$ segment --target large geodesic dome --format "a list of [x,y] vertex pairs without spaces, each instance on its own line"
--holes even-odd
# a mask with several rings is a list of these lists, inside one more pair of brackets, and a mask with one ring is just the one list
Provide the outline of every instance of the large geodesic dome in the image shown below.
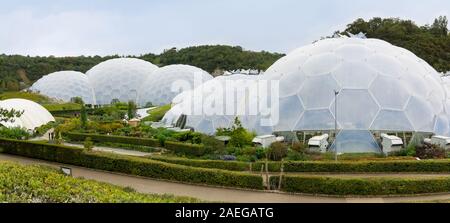
[[11,127],[17,127],[24,128],[28,130],[33,130],[36,128],[46,124],[50,122],[55,121],[54,117],[42,106],[32,101],[23,99],[8,99],[6,100],[0,101],[0,108],[7,110],[15,109],[13,110],[18,111],[24,112],[21,116],[17,118],[12,118],[11,120],[7,121],[0,122],[0,125],[10,128]]
[[[205,82],[200,86],[193,90],[184,92],[176,96],[172,103],[173,107],[167,112],[163,119],[166,124],[174,124],[182,114],[187,115],[187,120],[186,125],[193,128],[197,131],[207,134],[214,134],[218,128],[227,128],[232,126],[234,118],[241,115],[239,113],[245,114],[245,111],[240,112],[239,109],[243,109],[244,101],[249,100],[249,88],[255,84],[255,81],[259,79],[259,75],[252,75],[235,74],[227,76],[220,76]],[[252,126],[244,126],[250,129],[252,129]]]
[[[298,49],[282,58],[269,68],[263,77],[268,80],[279,80],[280,87],[279,108],[280,121],[274,126],[274,131],[311,131],[334,130],[336,117],[338,127],[341,131],[337,138],[342,138],[342,147],[351,148],[356,144],[359,150],[350,152],[364,152],[376,150],[373,142],[369,142],[363,138],[370,138],[368,131],[411,132],[434,133],[438,128],[440,132],[448,134],[448,119],[444,109],[445,93],[440,76],[432,67],[409,51],[392,45],[384,41],[375,39],[339,38],[322,40],[310,45]],[[335,113],[335,91],[339,92],[336,98],[337,108],[337,117]],[[447,126],[443,130],[440,126]]]
[[192,90],[196,84],[199,85],[213,78],[209,73],[199,68],[188,65],[169,65],[156,70],[150,79],[149,77],[141,86],[138,96],[138,104],[142,106],[146,105],[147,103],[151,103],[154,105],[163,105],[171,103],[172,99],[180,93],[184,91]]
[[97,104],[110,104],[113,99],[117,99],[122,102],[137,101],[138,92],[142,84],[150,77],[152,73],[159,69],[157,66],[151,63],[140,59],[132,58],[117,58],[105,61],[95,66],[86,73],[94,89]]
[[30,90],[47,96],[53,98],[59,99],[65,101],[69,101],[75,97],[81,97],[86,104],[96,104],[95,99],[94,92],[92,87],[87,76],[81,72],[71,71],[61,71],[59,72],[55,72],[44,76],[34,83],[30,88]]

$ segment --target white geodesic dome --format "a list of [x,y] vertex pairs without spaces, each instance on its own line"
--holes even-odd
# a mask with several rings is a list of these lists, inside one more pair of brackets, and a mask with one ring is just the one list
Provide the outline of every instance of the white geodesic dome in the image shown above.
[[0,108],[7,110],[13,109],[16,111],[23,111],[23,114],[19,118],[14,118],[7,122],[0,122],[0,125],[10,128],[11,127],[19,127],[24,128],[28,130],[33,130],[36,128],[46,124],[50,122],[55,121],[54,117],[42,106],[32,101],[23,99],[8,99],[6,100],[0,101]]
[[61,71],[59,72],[55,72],[44,76],[34,83],[30,88],[31,91],[40,93],[49,97],[59,99],[65,101],[69,101],[75,97],[81,97],[86,104],[96,104],[95,99],[94,92],[92,87],[87,76],[81,72],[71,71]]
[[[431,133],[438,131],[443,134],[448,134],[448,118],[444,109],[445,91],[439,74],[427,63],[406,49],[394,46],[384,41],[375,39],[336,38],[322,40],[310,45],[298,49],[279,60],[266,71],[264,78],[270,80],[280,80],[279,114],[280,120],[274,127],[274,131],[306,131],[333,130],[336,117],[341,136],[336,137],[343,139],[339,143],[346,142],[341,146],[358,145],[350,141],[369,137],[368,131],[411,132],[422,132]],[[359,145],[362,150],[353,152],[366,152],[375,144],[362,139]],[[339,92],[337,99],[337,117],[335,113],[335,91]]]
[[94,89],[97,104],[110,104],[113,99],[117,99],[122,102],[137,101],[138,92],[142,84],[150,77],[152,73],[159,69],[157,66],[151,63],[140,59],[132,58],[117,58],[105,61],[95,66],[86,73]]
[[338,124],[340,129],[357,130],[371,130],[433,132],[435,124],[435,118],[444,111],[443,103],[445,98],[445,93],[439,74],[424,61],[407,50],[376,39],[335,38],[323,40],[299,49],[281,59],[268,69],[264,78],[280,80],[280,116],[283,120],[275,126],[275,131],[308,130],[325,130],[334,128],[334,90],[340,91],[337,97]]
[[[214,134],[217,128],[224,128],[231,127],[236,116],[240,116],[239,109],[243,109],[240,105],[244,105],[243,101],[248,100],[249,96],[249,87],[254,85],[255,81],[259,79],[259,75],[251,75],[235,74],[228,76],[219,76],[204,83],[192,91],[184,92],[174,98],[173,106],[166,114],[162,120],[168,124],[175,124],[179,117],[183,114],[187,116],[186,126],[192,127],[196,131],[208,134]],[[252,129],[253,126],[245,126],[248,123],[243,123],[246,128]]]
[[180,93],[184,91],[192,90],[196,84],[199,85],[213,78],[209,73],[199,68],[188,65],[169,65],[156,70],[151,78],[147,79],[141,86],[138,96],[138,104],[143,106],[150,102],[154,105],[163,105],[171,103],[172,99]]

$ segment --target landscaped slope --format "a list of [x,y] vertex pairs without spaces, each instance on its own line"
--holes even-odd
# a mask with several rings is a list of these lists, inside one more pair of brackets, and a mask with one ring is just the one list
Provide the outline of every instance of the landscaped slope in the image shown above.
[[49,203],[53,202],[62,203],[74,202],[79,203],[89,202],[96,203],[102,202],[113,203],[123,203],[146,202],[162,203],[173,202],[196,202],[195,199],[165,195],[151,195],[136,193],[129,189],[89,180],[75,178],[63,175],[54,170],[47,167],[37,166],[26,166],[17,164],[10,162],[0,162],[0,202],[28,202]]

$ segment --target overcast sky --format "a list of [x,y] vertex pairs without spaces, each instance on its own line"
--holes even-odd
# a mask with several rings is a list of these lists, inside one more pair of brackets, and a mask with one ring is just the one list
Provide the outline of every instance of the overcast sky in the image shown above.
[[0,0],[0,53],[30,55],[48,55],[65,56],[88,55],[138,55],[150,52],[159,53],[165,49],[173,47],[180,48],[193,45],[216,44],[241,45],[244,49],[275,51],[284,53],[345,28],[345,25],[360,17],[367,19],[373,17],[397,17],[414,20],[420,25],[433,22],[434,18],[440,15],[450,16],[450,0],[316,0],[312,1],[284,0],[140,0],[24,0],[18,1]]

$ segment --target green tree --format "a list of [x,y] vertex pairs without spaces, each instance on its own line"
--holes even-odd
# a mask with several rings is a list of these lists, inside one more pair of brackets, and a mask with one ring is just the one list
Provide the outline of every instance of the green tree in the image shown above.
[[82,104],[80,114],[81,127],[84,129],[88,128],[87,127],[87,123],[88,121],[86,108],[84,104]]
[[128,119],[130,120],[135,117],[136,113],[137,107],[134,101],[129,101],[128,104],[127,111]]

